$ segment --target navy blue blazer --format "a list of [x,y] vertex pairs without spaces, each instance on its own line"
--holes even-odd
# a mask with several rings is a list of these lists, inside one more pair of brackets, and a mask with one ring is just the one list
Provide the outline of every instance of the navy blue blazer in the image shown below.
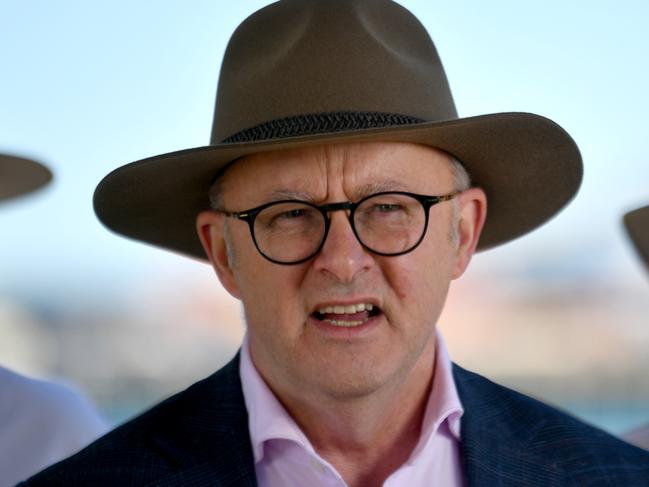
[[[239,355],[217,372],[104,436],[77,454],[39,473],[20,486],[157,486],[256,486],[255,471],[247,424],[247,415],[239,377]],[[454,364],[453,373],[465,412],[461,420],[463,467],[468,486],[649,486],[649,453],[628,444],[535,400],[498,385]]]

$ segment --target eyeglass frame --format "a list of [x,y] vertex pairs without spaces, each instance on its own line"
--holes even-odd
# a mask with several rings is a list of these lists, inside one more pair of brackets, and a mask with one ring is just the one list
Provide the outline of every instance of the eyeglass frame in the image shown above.
[[[220,209],[213,210],[228,217],[247,222],[253,242],[258,252],[270,262],[280,265],[298,265],[311,259],[320,252],[327,238],[331,223],[330,212],[344,210],[349,211],[348,219],[353,232],[357,240],[364,249],[376,255],[394,257],[406,254],[416,249],[421,243],[427,231],[429,220],[429,211],[431,207],[439,203],[451,200],[463,191],[456,191],[443,195],[425,195],[402,191],[386,191],[374,193],[366,196],[356,202],[347,201],[318,205],[304,200],[290,199],[272,201],[250,209],[237,212],[233,212]],[[371,198],[388,194],[393,194],[411,197],[419,202],[424,209],[425,219],[424,227],[418,240],[408,249],[394,253],[379,252],[367,246],[359,236],[354,221],[354,215],[356,210],[362,203]],[[319,211],[322,215],[325,223],[322,238],[315,251],[306,257],[293,262],[283,262],[272,258],[261,251],[255,235],[254,222],[260,212],[269,207],[284,203],[300,203],[311,207]]]

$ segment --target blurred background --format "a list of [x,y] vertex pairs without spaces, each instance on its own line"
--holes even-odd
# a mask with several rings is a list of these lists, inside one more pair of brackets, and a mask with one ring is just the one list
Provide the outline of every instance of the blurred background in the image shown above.
[[[101,178],[116,167],[151,155],[208,144],[219,65],[228,39],[238,23],[268,1],[166,0],[87,2],[80,0],[0,0],[0,151],[42,160],[54,170],[56,182],[37,194],[0,205],[0,363],[21,372],[74,384],[88,394],[115,425],[217,369],[236,352],[244,331],[239,303],[227,295],[207,265],[116,236],[98,224],[92,209],[92,192]],[[529,236],[475,257],[466,275],[454,284],[440,323],[453,358],[464,366],[564,408],[616,434],[649,421],[649,279],[622,230],[621,217],[628,210],[649,203],[649,165],[646,152],[649,73],[648,2],[582,0],[537,2],[460,0],[452,2],[401,0],[428,28],[442,57],[461,117],[504,111],[529,111],[554,119],[576,139],[584,157],[585,179],[578,197],[559,216]]]

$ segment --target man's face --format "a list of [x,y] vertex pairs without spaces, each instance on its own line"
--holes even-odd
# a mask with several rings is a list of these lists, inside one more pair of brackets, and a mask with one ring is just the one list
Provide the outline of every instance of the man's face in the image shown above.
[[[352,398],[374,393],[385,387],[406,381],[417,367],[430,367],[434,353],[434,328],[443,306],[451,280],[463,273],[478,238],[465,233],[479,233],[484,215],[484,198],[480,190],[470,190],[467,198],[464,193],[455,201],[440,203],[431,208],[429,224],[424,240],[413,252],[394,257],[378,256],[364,249],[355,237],[345,211],[332,212],[329,234],[320,252],[307,262],[295,265],[278,265],[267,260],[255,249],[247,223],[228,218],[226,237],[230,242],[232,260],[228,258],[223,241],[225,218],[221,214],[206,213],[199,216],[198,225],[204,244],[225,287],[243,302],[252,358],[260,373],[276,392],[313,397]],[[318,204],[357,200],[374,192],[395,190],[430,195],[443,195],[455,191],[452,166],[446,154],[425,146],[403,143],[356,143],[256,154],[238,161],[224,175],[220,183],[223,207],[229,211],[241,211],[290,196]],[[357,326],[337,326],[323,317],[343,322],[363,322]],[[318,313],[331,307],[345,310],[344,314]],[[474,220],[460,224],[458,239],[453,237],[457,220]],[[372,305],[372,311],[358,311],[358,305]],[[472,191],[479,193],[480,204],[470,197]]]

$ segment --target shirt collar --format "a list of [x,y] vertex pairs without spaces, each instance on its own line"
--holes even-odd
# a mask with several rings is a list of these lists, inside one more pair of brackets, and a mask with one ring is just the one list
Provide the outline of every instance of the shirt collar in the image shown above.
[[451,436],[457,441],[461,440],[460,419],[464,412],[454,380],[452,372],[452,364],[443,338],[440,332],[436,329],[436,348],[434,372],[434,376],[430,393],[424,414],[420,438],[407,463],[413,464],[439,431],[441,426],[445,423]]
[[310,452],[315,453],[310,442],[262,378],[254,365],[250,356],[248,336],[245,335],[241,349],[240,358],[240,375],[245,403],[248,414],[249,430],[255,463],[263,460],[264,450],[263,446],[266,441],[281,439],[292,441],[299,444]]
[[[313,446],[264,381],[254,365],[250,355],[248,338],[246,334],[241,348],[240,365],[240,375],[244,399],[248,414],[249,430],[255,463],[259,462],[263,459],[265,442],[280,439],[296,442],[311,453],[316,454]],[[407,463],[413,464],[438,431],[441,425],[446,421],[449,431],[455,440],[460,440],[460,419],[464,411],[453,379],[451,363],[444,341],[440,333],[436,331],[436,346],[434,378],[426,407],[419,441]]]

